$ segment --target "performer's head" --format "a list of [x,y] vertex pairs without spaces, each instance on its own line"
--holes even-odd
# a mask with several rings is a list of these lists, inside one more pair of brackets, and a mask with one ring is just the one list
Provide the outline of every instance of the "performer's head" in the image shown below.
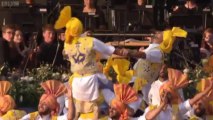
[[56,114],[58,113],[59,108],[59,104],[58,104],[56,99],[57,99],[54,95],[48,94],[43,94],[41,98],[40,97],[40,101],[38,107],[38,111],[40,115]]
[[163,32],[159,31],[156,31],[153,37],[152,38],[152,42],[155,43],[160,44],[163,40]]
[[0,116],[1,116],[7,113],[9,110],[14,109],[15,105],[15,102],[13,98],[9,95],[7,95],[8,90],[9,90],[12,85],[10,82],[6,81],[0,81],[0,89],[1,87],[0,92]]
[[203,117],[205,115],[206,111],[204,103],[204,101],[200,100],[197,102],[192,106],[194,110],[194,114],[198,117]]
[[9,42],[13,40],[14,34],[14,26],[12,25],[4,25],[2,28],[2,36],[5,40]]
[[39,103],[38,107],[38,111],[40,115],[47,115],[51,113],[51,109],[49,108],[47,104],[43,103]]
[[168,75],[167,66],[166,64],[163,64],[159,73],[159,76],[160,80],[164,81],[168,79]]
[[53,115],[57,115],[59,110],[59,103],[57,101],[57,97],[58,97],[65,93],[66,92],[66,88],[61,82],[53,80],[49,80],[41,84],[42,88],[45,90],[45,93],[41,96],[38,107],[38,111],[40,115],[49,115],[47,114]]
[[133,110],[130,110],[132,109],[128,107],[128,104],[133,102],[137,101],[138,98],[137,95],[136,91],[129,86],[125,84],[114,84],[115,97],[111,102],[111,103],[109,111],[109,116],[113,119],[127,120],[129,115],[130,115],[132,111],[133,113]]
[[55,38],[55,31],[53,25],[48,24],[44,26],[42,30],[43,32],[43,38],[45,43],[49,43],[49,44],[53,42]]
[[65,38],[65,42],[68,43],[72,43],[72,42],[77,40],[79,38],[83,31],[83,25],[81,21],[77,18],[76,17],[72,17],[67,23],[66,25]]
[[114,106],[110,106],[109,109],[109,117],[113,119],[119,119],[120,115],[121,115],[118,111]]
[[19,26],[15,26],[15,32],[14,39],[13,39],[15,43],[19,44],[23,42],[24,40],[23,33],[20,27]]
[[96,7],[96,0],[84,0],[84,6],[87,7],[93,7],[91,8]]
[[146,0],[137,0],[138,5],[141,6],[146,4]]

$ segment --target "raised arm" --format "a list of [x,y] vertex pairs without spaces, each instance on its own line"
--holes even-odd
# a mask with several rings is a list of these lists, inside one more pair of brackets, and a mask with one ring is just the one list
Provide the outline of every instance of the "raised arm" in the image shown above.
[[202,98],[206,96],[210,91],[211,90],[213,89],[213,81],[211,80],[209,85],[208,88],[194,96],[193,98],[189,100],[190,105],[192,106]]
[[142,58],[142,59],[146,59],[146,55],[145,52],[141,51],[133,50],[129,50],[129,53],[127,55],[131,57]]
[[169,93],[165,93],[167,94],[163,97],[162,102],[158,108],[157,106],[157,108],[150,111],[145,115],[146,120],[152,120],[156,118],[160,113],[165,106],[167,105],[169,100],[168,101],[169,95]]
[[114,53],[114,54],[124,56],[133,57],[137,58],[141,58],[145,59],[146,57],[146,56],[145,52],[135,50],[123,49],[116,49]]

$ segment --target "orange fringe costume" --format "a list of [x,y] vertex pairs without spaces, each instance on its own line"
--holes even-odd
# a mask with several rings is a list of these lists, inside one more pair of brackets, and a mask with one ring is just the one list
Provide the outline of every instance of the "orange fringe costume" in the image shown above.
[[170,93],[172,98],[171,102],[172,106],[172,118],[170,119],[174,120],[178,119],[177,116],[179,108],[178,110],[178,104],[183,101],[180,96],[178,92],[178,89],[180,89],[188,85],[189,83],[188,79],[188,75],[186,74],[184,74],[180,71],[170,68],[168,68],[168,79],[169,81],[162,85],[159,92],[160,92],[160,96],[164,96],[162,95],[166,93],[164,92],[168,92]]
[[9,95],[7,95],[7,93],[11,87],[12,85],[10,82],[6,81],[0,81],[0,112],[3,114],[7,113],[8,111],[13,109],[15,106],[15,102],[13,98]]
[[[56,117],[58,113],[59,107],[59,105],[57,101],[57,97],[61,96],[62,95],[66,92],[67,92],[67,87],[66,89],[65,85],[58,81],[54,80],[48,80],[48,81],[41,83],[42,88],[46,91],[45,92],[41,97],[39,103],[39,104],[44,103],[51,109],[51,115],[52,117]],[[32,117],[37,117],[38,113],[39,112],[37,112],[31,113],[31,119],[33,119]]]
[[111,105],[112,106],[121,114],[119,120],[128,120],[128,113],[127,104],[131,103],[137,100],[138,99],[136,91],[129,86],[125,84],[114,84],[114,88],[115,94],[116,97],[112,100]]
[[19,110],[14,110],[15,104],[15,102],[13,98],[9,95],[7,95],[7,93],[11,87],[13,85],[10,82],[6,81],[0,81],[0,109],[1,115],[0,119],[3,120],[17,120],[23,117],[26,113],[25,111]]
[[169,81],[162,85],[160,89],[160,95],[161,95],[165,92],[169,92],[172,96],[172,101],[173,101],[172,103],[176,104],[181,101],[181,99],[179,95],[177,90],[182,88],[188,85],[189,81],[188,82],[188,77],[187,75],[182,73],[181,71],[170,68],[168,68],[168,79]]

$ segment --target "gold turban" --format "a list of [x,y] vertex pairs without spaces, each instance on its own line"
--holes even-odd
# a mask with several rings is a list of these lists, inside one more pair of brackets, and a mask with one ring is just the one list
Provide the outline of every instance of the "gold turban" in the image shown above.
[[172,96],[172,103],[177,104],[181,99],[177,91],[177,90],[186,86],[186,84],[187,86],[189,82],[188,81],[188,76],[177,70],[170,68],[168,68],[168,79],[169,81],[162,85],[160,89],[160,95],[163,96],[161,95],[165,92],[169,92]]
[[165,53],[170,53],[172,49],[173,43],[174,43],[175,37],[185,37],[187,36],[187,32],[182,29],[181,29],[178,27],[173,27],[172,30],[165,30],[163,33],[163,40],[161,44],[160,45],[160,49]]
[[67,22],[66,26],[65,37],[65,42],[68,43],[73,43],[75,44],[82,33],[83,31],[83,25],[79,19],[75,17],[73,17]]
[[7,113],[7,112],[15,107],[15,102],[13,98],[9,95],[7,95],[7,93],[11,87],[12,85],[10,82],[6,81],[0,81],[0,111],[3,113]]
[[44,103],[51,109],[52,113],[50,114],[55,115],[58,113],[59,108],[59,104],[57,102],[57,97],[61,96],[62,95],[66,92],[67,92],[67,90],[64,84],[58,81],[54,80],[49,80],[47,81],[42,83],[41,85],[42,87],[45,91],[45,93],[41,96],[39,104],[40,103]]
[[73,44],[73,43],[75,44],[82,33],[83,31],[83,25],[82,23],[78,18],[74,17],[71,16],[71,8],[70,6],[66,6],[61,10],[60,15],[56,22],[54,26],[56,30],[57,29],[60,29],[64,27],[66,27],[65,36],[65,43],[69,44]]
[[111,105],[112,106],[121,114],[119,120],[127,120],[128,118],[128,113],[127,106],[128,104],[133,102],[137,100],[138,99],[136,91],[129,86],[125,84],[114,84],[114,88],[115,94],[116,97],[112,100]]

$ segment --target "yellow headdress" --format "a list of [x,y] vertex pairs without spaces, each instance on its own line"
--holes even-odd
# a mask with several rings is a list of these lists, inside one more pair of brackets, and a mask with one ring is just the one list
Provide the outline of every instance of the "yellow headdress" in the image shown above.
[[105,67],[103,69],[103,73],[109,78],[110,78],[109,74],[108,74],[110,70],[111,66],[112,67],[117,75],[116,78],[119,83],[121,83],[128,84],[131,79],[133,75],[133,70],[129,70],[130,65],[130,61],[129,61],[125,59],[117,59],[109,58],[107,62]]
[[72,17],[71,14],[71,7],[69,6],[65,6],[60,13],[60,15],[58,19],[55,24],[55,29],[60,29],[64,27],[66,27],[65,36],[65,43],[69,44],[73,44],[73,43],[75,44],[82,33],[83,31],[83,25],[79,19],[75,17]]
[[187,32],[182,29],[181,29],[178,27],[173,27],[172,30],[167,30],[163,32],[163,40],[161,44],[160,45],[161,50],[165,53],[170,53],[172,49],[173,44],[175,39],[175,37],[184,37],[184,39],[187,35]]
[[131,79],[133,75],[133,70],[129,70],[130,65],[130,61],[129,61],[125,59],[114,59],[112,65],[113,68],[117,75],[117,76],[116,78],[119,83],[121,83],[128,84]]

